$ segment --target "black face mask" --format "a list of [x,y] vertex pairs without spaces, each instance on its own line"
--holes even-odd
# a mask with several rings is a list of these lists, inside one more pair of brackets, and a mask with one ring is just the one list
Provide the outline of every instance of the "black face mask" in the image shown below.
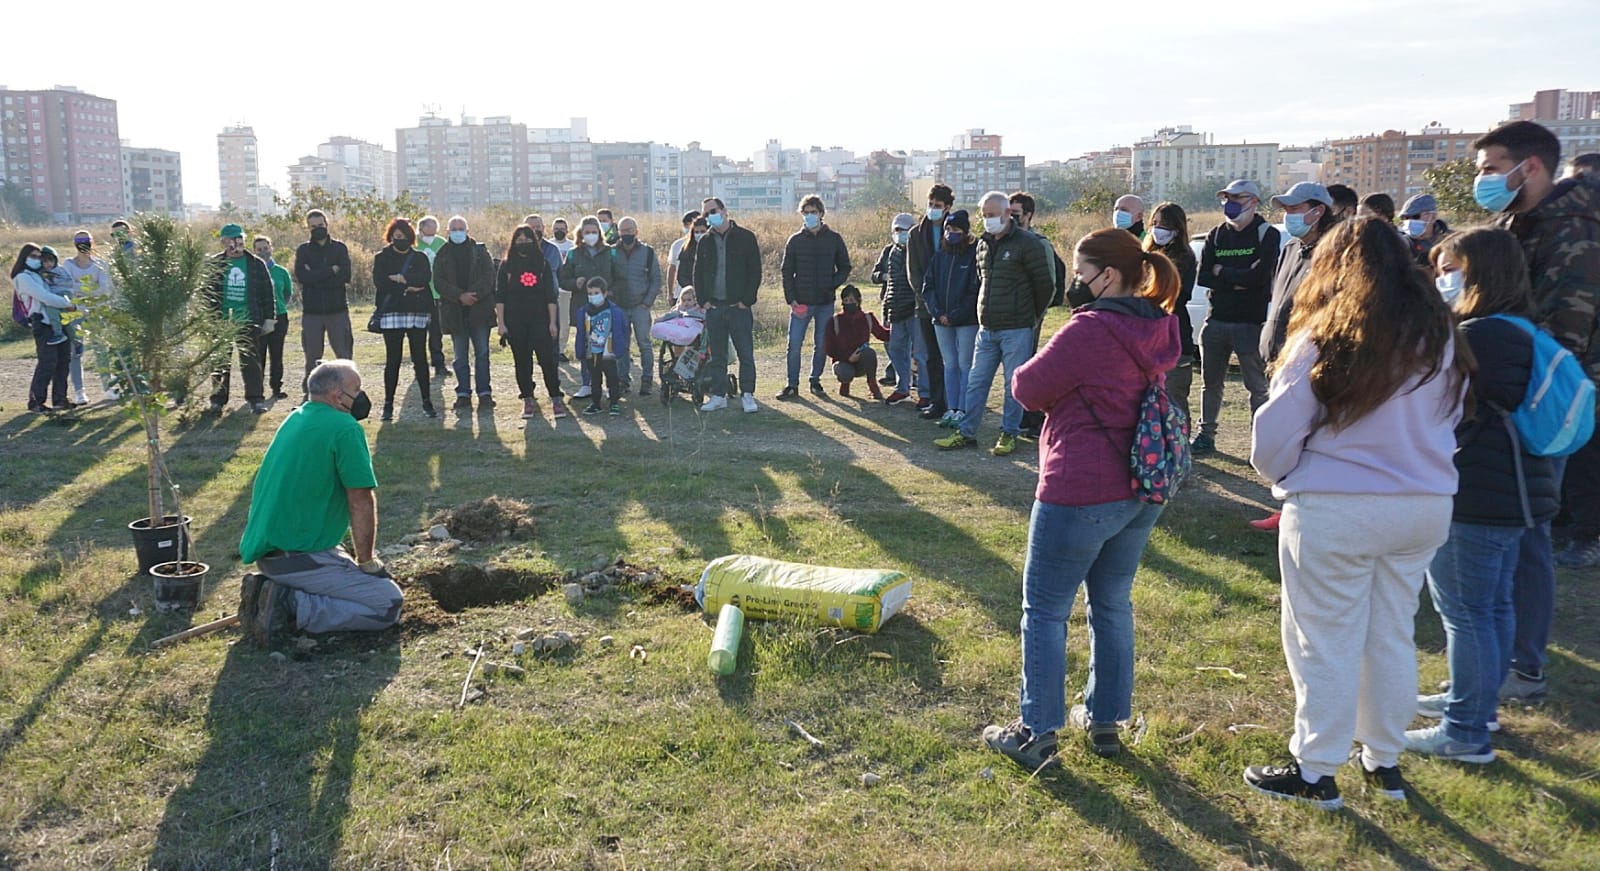
[[329,237],[329,233],[326,227],[313,227],[310,231],[310,237],[312,241],[321,241],[325,240]]
[[372,406],[371,400],[363,389],[352,399],[349,412],[354,419],[358,421],[363,421],[369,416]]
[[635,244],[637,237],[636,235],[621,235],[619,238],[622,245],[626,247],[631,247]]
[[564,240],[567,235],[567,230],[558,228],[554,230],[554,235],[557,240]]
[[1094,302],[1095,297],[1092,291],[1082,282],[1075,282],[1070,288],[1066,295],[1066,299],[1069,307],[1076,308]]
[[853,303],[847,302],[842,304],[842,308],[845,313],[854,313],[859,312],[861,307],[859,303]]
[[410,240],[402,237],[396,237],[392,242],[392,246],[399,252],[404,252],[409,250],[412,244]]

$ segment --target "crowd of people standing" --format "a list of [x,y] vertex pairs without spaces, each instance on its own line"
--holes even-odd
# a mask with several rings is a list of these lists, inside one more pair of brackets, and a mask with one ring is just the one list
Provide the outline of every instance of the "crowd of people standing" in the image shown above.
[[[1456,234],[1439,220],[1433,196],[1419,193],[1397,210],[1389,198],[1303,182],[1265,201],[1284,212],[1281,228],[1265,221],[1260,183],[1238,178],[1216,192],[1224,218],[1191,253],[1188,216],[1177,204],[1119,197],[1107,227],[1079,239],[1066,260],[1032,225],[1035,203],[1027,193],[989,192],[968,212],[945,185],[933,185],[923,216],[896,214],[869,280],[880,288],[881,318],[863,309],[847,247],[815,195],[800,202],[800,228],[785,241],[778,272],[789,313],[783,401],[799,400],[804,343],[810,335],[809,392],[823,395],[826,362],[845,396],[857,378],[879,399],[877,339],[894,372],[887,404],[916,401],[922,416],[954,431],[933,442],[942,451],[977,445],[995,375],[1003,373],[997,457],[1036,439],[1040,465],[1022,585],[1020,717],[983,733],[988,745],[1033,769],[1056,758],[1059,730],[1072,725],[1102,755],[1115,755],[1133,706],[1133,578],[1164,503],[1134,496],[1128,460],[1152,386],[1162,388],[1187,419],[1194,365],[1203,379],[1200,418],[1186,446],[1199,456],[1215,451],[1228,365],[1237,358],[1252,414],[1250,460],[1284,508],[1257,526],[1278,532],[1284,651],[1297,698],[1289,764],[1248,767],[1243,780],[1260,793],[1331,809],[1342,803],[1334,775],[1358,741],[1361,772],[1386,797],[1404,798],[1403,750],[1470,763],[1491,762],[1500,701],[1542,702],[1557,564],[1600,564],[1600,445],[1553,458],[1519,443],[1507,417],[1539,375],[1532,363],[1542,329],[1600,379],[1600,185],[1584,155],[1559,179],[1559,142],[1541,125],[1516,121],[1479,138],[1475,197],[1492,224]],[[662,264],[633,219],[601,210],[545,239],[543,218],[531,214],[496,251],[472,235],[466,218],[393,220],[372,268],[378,303],[368,329],[385,337],[383,420],[391,420],[407,348],[425,415],[434,416],[429,383],[446,373],[437,338],[453,337],[456,410],[494,407],[488,359],[491,329],[512,350],[524,418],[537,414],[535,362],[556,419],[568,416],[557,363],[569,347],[580,359],[585,413],[614,413],[637,379],[641,396],[654,390],[650,330],[660,294],[693,299],[710,341],[708,414],[726,408],[731,387],[746,413],[757,411],[752,310],[762,283],[761,242],[716,198],[703,200]],[[242,227],[225,226],[211,301],[240,327],[238,354],[246,403],[265,412],[266,380],[281,399],[291,273],[271,262],[271,239],[246,248]],[[42,245],[21,249],[11,275],[39,350],[29,409],[66,405],[74,285],[105,280],[83,232],[74,273]],[[337,359],[351,356],[350,254],[315,210],[294,260],[308,377],[330,343]],[[1425,585],[1446,628],[1452,682],[1443,693],[1418,693],[1412,623]],[[1066,623],[1079,585],[1087,588],[1091,658],[1083,705],[1065,705]],[[355,406],[360,374],[343,368],[318,382],[323,404],[344,413]],[[1046,310],[1064,301],[1074,308],[1064,326],[1040,347]],[[1210,303],[1196,343],[1186,306],[1196,287]],[[1564,509],[1570,538],[1558,554],[1550,525]],[[212,410],[227,404],[230,372],[216,375]],[[280,560],[284,549],[262,541],[253,551]],[[1438,726],[1407,730],[1415,715],[1441,720]]]

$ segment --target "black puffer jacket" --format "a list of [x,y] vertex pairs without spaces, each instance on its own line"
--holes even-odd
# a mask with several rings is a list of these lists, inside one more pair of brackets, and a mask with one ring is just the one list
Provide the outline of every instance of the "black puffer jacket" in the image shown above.
[[[1515,409],[1525,397],[1532,359],[1532,338],[1516,325],[1496,318],[1479,318],[1465,322],[1461,328],[1479,365],[1471,387],[1475,412],[1458,426],[1454,462],[1460,477],[1453,518],[1457,522],[1491,526],[1526,526],[1530,518],[1524,514],[1516,473],[1509,420],[1498,409]],[[1533,523],[1552,519],[1560,504],[1551,459],[1523,453],[1520,459]]]
[[915,317],[917,313],[917,295],[910,281],[907,269],[907,246],[891,244],[883,249],[871,275],[871,280],[883,287],[884,313],[886,321],[892,325],[904,322]]
[[787,241],[780,266],[786,304],[829,305],[834,303],[836,290],[848,279],[851,269],[847,248],[841,236],[823,224],[815,233],[804,230],[794,233]]
[[1037,237],[1023,231],[1013,221],[1008,232],[998,238],[986,233],[979,242],[977,258],[980,278],[979,323],[988,330],[1033,329],[1046,310],[1053,294],[1054,281],[1048,252]]

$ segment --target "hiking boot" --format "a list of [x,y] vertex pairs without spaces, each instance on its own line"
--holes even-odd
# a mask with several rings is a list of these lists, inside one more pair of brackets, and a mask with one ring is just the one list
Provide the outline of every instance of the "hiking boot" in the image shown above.
[[453,410],[470,410],[472,406],[470,397],[466,396],[458,396],[452,406]]
[[826,392],[820,380],[816,379],[812,379],[809,384],[810,393],[820,396],[825,396]]
[[[1448,682],[1446,682],[1445,691],[1434,695],[1418,696],[1417,701],[1417,715],[1425,718],[1436,719],[1443,719],[1449,696],[1448,689]],[[1502,730],[1496,713],[1489,720],[1485,725],[1488,732],[1497,732]]]
[[253,622],[257,605],[260,587],[265,579],[264,575],[252,572],[244,575],[241,582],[240,595],[240,601],[237,612],[237,616],[240,624],[248,632]]
[[1302,802],[1317,808],[1330,811],[1342,808],[1343,804],[1335,779],[1331,776],[1324,776],[1315,783],[1309,783],[1302,776],[1298,761],[1291,761],[1286,765],[1249,766],[1243,774],[1244,783],[1253,790],[1275,799]]
[[1586,541],[1574,541],[1567,547],[1555,555],[1554,562],[1559,566],[1569,568],[1590,568],[1600,565],[1600,539],[1590,539]]
[[264,649],[270,649],[285,640],[295,627],[294,589],[263,577],[258,589],[249,630],[255,643]]
[[785,386],[775,398],[780,401],[791,401],[799,398],[798,386]]
[[910,399],[910,394],[904,391],[897,389],[886,397],[884,401],[889,405],[894,405],[902,403]]
[[559,420],[569,416],[569,412],[567,407],[561,397],[554,397],[552,400],[553,418]]
[[1114,756],[1122,750],[1120,739],[1120,730],[1116,723],[1093,723],[1085,705],[1074,705],[1069,712],[1069,721],[1074,727],[1084,730],[1088,735],[1091,749],[1098,755],[1105,757]]
[[1046,765],[1057,761],[1057,737],[1055,731],[1035,735],[1019,718],[1004,726],[989,725],[983,731],[982,736],[985,743],[991,748],[1005,755],[1030,772],[1037,771]]
[[1442,724],[1423,729],[1406,731],[1404,750],[1443,759],[1476,764],[1488,764],[1497,757],[1491,744],[1474,745],[1449,738]]
[[1006,433],[1001,433],[992,449],[993,456],[1008,456],[1015,452],[1017,438],[1016,434]]
[[1362,769],[1362,775],[1366,784],[1380,795],[1391,800],[1406,801],[1406,783],[1402,776],[1398,765],[1381,767],[1374,771],[1367,770],[1357,758],[1356,765]]
[[952,435],[934,441],[935,446],[941,450],[950,450],[963,448],[973,446],[977,444],[977,440],[967,436],[958,431]]
[[1214,436],[1202,433],[1192,438],[1190,444],[1191,455],[1201,455],[1214,453],[1216,449]]
[[1516,701],[1526,705],[1540,705],[1546,700],[1548,692],[1547,681],[1544,676],[1530,677],[1512,668],[1508,673],[1498,693],[1498,698],[1501,702]]

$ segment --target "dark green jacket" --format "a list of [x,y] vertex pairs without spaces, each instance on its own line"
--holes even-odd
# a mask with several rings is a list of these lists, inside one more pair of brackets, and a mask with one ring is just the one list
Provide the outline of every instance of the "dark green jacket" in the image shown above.
[[1600,310],[1600,187],[1580,179],[1561,181],[1537,207],[1524,214],[1503,213],[1493,222],[1519,238],[1528,263],[1533,292],[1534,320],[1583,362],[1592,379],[1600,380],[1600,343],[1594,342],[1597,314]]
[[[440,327],[443,332],[453,334],[462,332],[469,328],[481,328],[496,323],[495,304],[495,292],[496,272],[493,260],[485,246],[469,236],[463,244],[446,243],[436,254],[432,271],[433,285],[439,294]],[[459,276],[459,260],[464,257],[469,258],[466,284],[461,284]],[[471,306],[463,306],[460,302],[461,294],[470,292],[476,295],[476,301]],[[426,257],[419,251],[417,256]]]
[[1045,312],[1053,294],[1052,266],[1046,250],[1037,237],[1024,231],[1012,221],[1008,232],[998,238],[985,233],[978,243],[978,266],[980,279],[979,322],[987,330],[1033,329]]
[[[276,315],[276,301],[273,282],[265,262],[248,250],[245,254],[246,265],[248,320],[249,325],[258,327]],[[214,277],[208,288],[208,302],[214,310],[221,311],[225,273],[229,258],[219,252],[211,257],[216,264]]]

